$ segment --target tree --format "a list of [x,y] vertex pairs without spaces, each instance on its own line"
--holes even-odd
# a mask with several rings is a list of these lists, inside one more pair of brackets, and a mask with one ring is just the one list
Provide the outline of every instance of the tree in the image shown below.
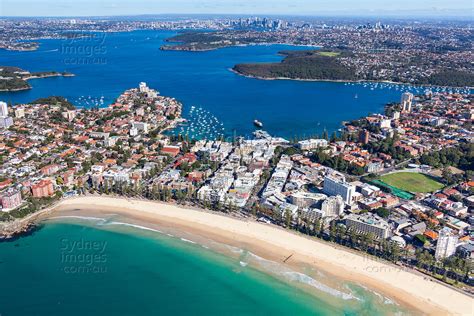
[[391,242],[389,247],[390,259],[391,260],[394,262],[396,262],[399,260],[400,256],[400,248],[399,244],[395,242]]
[[383,207],[379,207],[381,208],[377,208],[376,211],[377,215],[378,215],[383,218],[388,218],[390,214],[390,210],[387,209]]
[[368,233],[366,236],[367,250],[370,250],[368,249],[373,248],[373,244],[374,244],[375,237],[373,233]]
[[321,222],[320,219],[316,219],[316,220],[313,226],[314,234],[319,237],[321,236],[322,228]]
[[336,230],[336,226],[334,221],[333,220],[330,224],[330,229],[329,236],[331,241],[335,241],[334,240],[336,236],[337,231]]
[[448,167],[444,167],[442,171],[442,176],[445,183],[449,185],[454,183],[455,181],[455,180],[451,171]]
[[285,223],[287,228],[291,227],[291,212],[289,210],[285,210]]
[[59,185],[63,185],[64,182],[63,181],[62,177],[58,176],[56,179],[56,183]]
[[329,140],[329,138],[328,133],[326,129],[324,129],[322,136],[323,139],[328,140]]

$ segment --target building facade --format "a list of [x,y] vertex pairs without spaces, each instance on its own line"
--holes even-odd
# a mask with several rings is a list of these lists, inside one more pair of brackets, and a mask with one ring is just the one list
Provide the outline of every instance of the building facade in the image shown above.
[[332,196],[325,200],[322,204],[321,209],[325,214],[325,216],[335,217],[339,216],[343,214],[344,208],[344,202],[343,198],[339,195],[335,196]]
[[349,229],[353,229],[357,232],[366,234],[371,233],[377,238],[385,239],[390,237],[390,226],[388,222],[378,216],[373,214],[368,213],[361,215],[355,214],[351,214],[346,217],[345,220],[346,225]]
[[439,233],[435,254],[435,258],[438,260],[446,258],[452,256],[456,251],[456,247],[458,240],[458,236],[453,234],[452,230],[448,228],[443,228]]
[[413,99],[413,94],[408,92],[406,92],[402,94],[401,98],[401,102],[402,112],[411,112]]
[[13,209],[21,205],[22,202],[21,195],[20,191],[12,189],[11,189],[4,192],[0,193],[0,201],[3,209]]
[[323,192],[331,196],[335,196],[340,195],[346,204],[352,204],[353,197],[356,191],[356,187],[348,183],[343,179],[336,178],[329,176],[325,176],[324,183]]
[[53,195],[54,193],[54,188],[52,183],[51,180],[42,180],[36,184],[32,185],[31,189],[33,197],[37,198],[48,197]]

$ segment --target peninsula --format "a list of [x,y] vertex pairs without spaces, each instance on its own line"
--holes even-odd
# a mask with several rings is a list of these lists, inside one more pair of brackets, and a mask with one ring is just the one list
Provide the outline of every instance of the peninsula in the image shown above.
[[27,90],[32,88],[30,84],[27,81],[31,79],[45,78],[50,77],[56,77],[60,76],[69,77],[74,76],[74,74],[67,72],[46,71],[40,72],[30,72],[17,67],[5,66],[0,66],[0,92],[5,92]]
[[[283,51],[279,53],[285,57],[280,63],[267,63],[237,64],[231,69],[237,73],[246,76],[261,79],[280,79],[303,80],[326,81],[388,81],[398,83],[409,83],[419,85],[429,85],[459,87],[474,87],[474,73],[471,71],[446,68],[442,68],[435,70],[428,76],[415,76],[409,80],[405,79],[396,71],[389,75],[387,74],[381,77],[373,75],[381,71],[380,63],[371,67],[370,64],[362,64],[364,60],[369,59],[368,54],[359,52],[333,50],[335,51],[317,50],[308,50],[306,51]],[[412,63],[405,63],[403,67],[416,67],[416,62]]]
[[236,73],[251,77],[262,79],[284,79],[313,80],[355,81],[360,79],[353,67],[344,65],[340,60],[341,57],[350,57],[350,52],[310,50],[312,51],[283,51],[279,53],[285,57],[281,63],[276,63],[237,64],[232,68]]

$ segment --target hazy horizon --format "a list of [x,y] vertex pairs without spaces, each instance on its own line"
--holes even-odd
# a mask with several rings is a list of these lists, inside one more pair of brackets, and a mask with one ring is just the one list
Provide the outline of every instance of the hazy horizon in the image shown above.
[[444,0],[401,0],[389,4],[373,0],[361,0],[357,1],[345,0],[332,1],[328,0],[272,0],[261,0],[257,2],[250,0],[204,0],[200,1],[186,0],[181,0],[153,2],[144,0],[133,1],[129,0],[104,0],[100,1],[88,0],[67,0],[63,1],[45,0],[2,0],[0,7],[0,16],[5,17],[94,17],[152,15],[267,15],[302,16],[339,16],[343,17],[356,16],[366,17],[371,16],[396,17],[468,17],[472,17],[473,7],[471,0],[459,0],[454,3]]

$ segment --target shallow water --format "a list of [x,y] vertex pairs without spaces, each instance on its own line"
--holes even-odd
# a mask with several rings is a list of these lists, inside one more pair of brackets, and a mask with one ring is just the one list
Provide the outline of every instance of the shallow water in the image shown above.
[[178,315],[200,314],[211,315],[276,315],[357,315],[361,313],[368,315],[392,314],[402,311],[396,304],[384,302],[384,298],[353,284],[329,280],[320,273],[310,272],[304,274],[259,257],[245,250],[208,241],[204,244],[187,235],[172,233],[136,222],[126,222],[119,218],[81,218],[65,217],[47,221],[33,235],[21,238],[13,242],[0,242],[0,276],[2,287],[0,298],[0,314],[5,315],[80,315],[88,314],[139,315],[169,314]]

